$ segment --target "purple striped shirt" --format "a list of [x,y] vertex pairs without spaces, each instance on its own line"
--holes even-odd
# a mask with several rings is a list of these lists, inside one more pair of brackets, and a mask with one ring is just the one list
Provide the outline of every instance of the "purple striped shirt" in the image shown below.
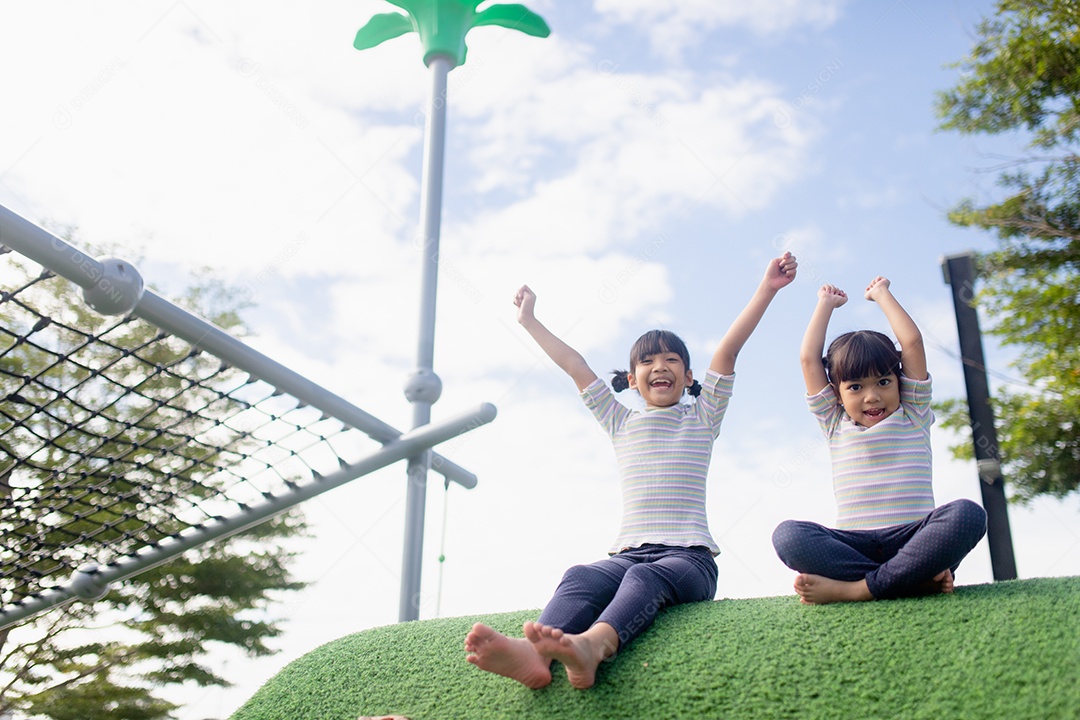
[[930,428],[935,419],[931,407],[931,379],[918,381],[900,376],[900,408],[893,414],[871,427],[859,426],[849,418],[831,385],[806,400],[829,443],[838,516],[837,527],[841,529],[873,529],[919,520],[934,509]]
[[651,543],[682,547],[705,546],[715,555],[720,551],[709,530],[706,513],[706,480],[713,447],[732,393],[734,376],[722,376],[710,370],[706,374],[701,393],[693,404],[679,404],[665,408],[633,410],[620,403],[605,382],[598,378],[581,393],[582,399],[612,440],[620,472],[623,504],[621,527],[610,553]]

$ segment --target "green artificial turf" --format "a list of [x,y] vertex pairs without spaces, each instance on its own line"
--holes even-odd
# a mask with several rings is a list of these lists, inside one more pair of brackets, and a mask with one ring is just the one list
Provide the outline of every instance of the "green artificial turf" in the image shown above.
[[599,670],[596,687],[583,691],[571,687],[557,662],[552,684],[536,692],[465,662],[463,636],[479,620],[509,635],[521,636],[521,623],[537,617],[537,611],[412,622],[372,629],[327,644],[286,666],[233,715],[232,720],[353,720],[362,715],[400,714],[413,720],[460,719],[566,720],[760,718],[843,719],[886,718],[1050,720],[1080,718],[1080,577],[1013,581],[958,588],[953,595],[867,603],[802,606],[794,596],[698,603],[663,610],[653,627]]

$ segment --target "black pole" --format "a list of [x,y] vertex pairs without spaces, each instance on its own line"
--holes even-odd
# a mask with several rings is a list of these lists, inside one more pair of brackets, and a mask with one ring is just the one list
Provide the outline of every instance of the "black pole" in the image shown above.
[[974,253],[968,252],[944,257],[942,264],[946,284],[951,286],[957,323],[974,447],[979,475],[983,506],[987,514],[987,533],[994,580],[1017,579],[1017,574],[1000,462],[993,409],[991,403],[978,318],[974,304],[975,292]]

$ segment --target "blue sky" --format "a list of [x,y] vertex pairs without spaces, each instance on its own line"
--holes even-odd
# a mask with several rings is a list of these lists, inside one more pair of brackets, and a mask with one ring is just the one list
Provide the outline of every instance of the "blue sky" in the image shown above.
[[[603,0],[576,2],[528,1],[550,23],[552,36],[542,40],[490,27],[469,34],[469,61],[450,75],[447,161],[435,365],[445,389],[432,414],[438,420],[490,400],[500,408],[497,420],[439,449],[481,478],[477,489],[430,487],[421,617],[470,615],[543,606],[566,566],[602,557],[617,529],[619,501],[614,459],[609,444],[576,396],[572,382],[542,356],[514,320],[513,293],[524,282],[538,292],[537,317],[583,353],[597,372],[625,366],[632,341],[650,327],[670,328],[686,338],[699,373],[771,258],[788,249],[800,257],[799,279],[780,294],[738,361],[735,393],[714,456],[709,489],[710,525],[722,549],[718,598],[788,595],[793,574],[776,559],[768,539],[774,526],[789,517],[834,521],[827,455],[804,401],[796,350],[820,284],[834,283],[856,298],[835,315],[831,334],[862,327],[888,328],[860,289],[882,274],[924,331],[938,400],[964,393],[951,300],[940,269],[942,255],[994,247],[990,236],[948,225],[944,210],[967,197],[986,202],[998,194],[990,168],[1021,150],[1021,137],[973,138],[935,131],[934,93],[956,84],[978,20],[994,11],[991,2],[896,3]],[[410,426],[411,410],[400,391],[415,361],[420,257],[416,243],[421,142],[428,76],[414,35],[359,53],[351,48],[353,34],[372,14],[394,10],[381,0],[321,3],[318,12],[291,3],[47,2],[4,9],[0,30],[4,131],[0,136],[0,203],[38,223],[77,226],[79,240],[130,246],[144,276],[168,295],[193,268],[210,264],[257,303],[248,315],[253,345],[400,429]],[[211,662],[236,688],[185,691],[182,720],[226,716],[284,664],[330,639],[396,620],[404,512],[404,468],[394,466],[316,500],[306,509],[314,530],[296,572],[312,584],[271,611],[288,619],[276,656],[256,661],[216,651]],[[1010,509],[1020,576],[1080,575],[1076,498]],[[974,464],[950,459],[951,435],[934,430],[937,502],[980,495]],[[959,569],[959,585],[991,581],[985,540]],[[1006,355],[987,341],[993,386],[1015,379]]]

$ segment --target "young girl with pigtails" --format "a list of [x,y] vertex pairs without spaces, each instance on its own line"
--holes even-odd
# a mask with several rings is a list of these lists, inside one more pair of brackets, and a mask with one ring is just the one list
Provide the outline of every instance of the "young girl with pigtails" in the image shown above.
[[773,532],[773,545],[781,561],[798,573],[793,587],[803,603],[812,604],[883,599],[953,592],[956,567],[986,533],[986,514],[981,506],[962,498],[936,508],[933,494],[930,428],[935,419],[931,407],[931,384],[921,330],[893,295],[890,281],[879,275],[868,285],[863,296],[880,307],[898,341],[899,351],[891,338],[873,330],[858,330],[837,336],[823,355],[828,324],[834,311],[848,302],[846,293],[833,285],[823,285],[799,350],[809,408],[829,444],[838,517],[835,529],[808,520],[785,520]]
[[[514,298],[519,322],[543,350],[574,381],[584,403],[611,438],[619,467],[623,504],[620,531],[605,560],[569,568],[537,621],[524,622],[523,638],[509,637],[477,622],[465,638],[467,660],[483,670],[506,676],[536,690],[551,683],[551,661],[562,662],[572,686],[581,689],[593,686],[599,663],[613,656],[652,624],[659,610],[673,605],[713,599],[717,588],[716,543],[710,533],[706,515],[706,479],[711,455],[732,391],[736,358],[778,291],[794,281],[797,265],[795,257],[787,253],[771,261],[753,296],[718,344],[702,383],[695,382],[686,345],[671,331],[653,330],[641,336],[631,350],[629,371],[615,373],[611,389],[596,375],[579,353],[551,333],[534,315],[536,296],[528,286],[521,287]],[[611,390],[634,389],[644,401],[644,410],[632,410],[616,400]],[[686,393],[696,396],[694,403],[682,402]]]

